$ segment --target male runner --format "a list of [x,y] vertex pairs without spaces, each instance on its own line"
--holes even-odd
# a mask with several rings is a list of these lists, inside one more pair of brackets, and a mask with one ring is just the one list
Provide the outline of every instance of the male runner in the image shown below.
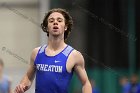
[[34,49],[31,55],[30,67],[18,86],[16,87],[15,92],[16,93],[23,93],[30,88],[30,87],[35,76],[36,76],[36,82],[35,89],[35,93],[68,93],[68,88],[70,81],[72,77],[73,72],[76,72],[82,84],[82,93],[92,93],[92,90],[90,82],[89,82],[87,74],[85,70],[85,65],[83,57],[81,53],[65,43],[66,38],[67,40],[68,35],[71,31],[72,25],[73,24],[72,19],[68,12],[67,13],[64,9],[56,8],[58,9],[53,9],[48,12],[45,17],[41,26],[44,32],[46,32],[48,37],[48,44]]

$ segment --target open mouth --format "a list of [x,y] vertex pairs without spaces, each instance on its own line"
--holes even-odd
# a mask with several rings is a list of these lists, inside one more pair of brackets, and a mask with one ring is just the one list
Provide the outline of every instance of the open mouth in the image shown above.
[[58,29],[58,27],[56,26],[54,26],[53,29]]

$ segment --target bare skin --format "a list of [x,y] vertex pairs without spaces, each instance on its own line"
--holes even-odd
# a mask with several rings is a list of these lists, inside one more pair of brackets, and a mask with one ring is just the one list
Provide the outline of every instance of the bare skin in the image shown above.
[[[48,19],[48,28],[47,28],[49,32],[48,42],[48,46],[45,51],[45,53],[49,56],[54,56],[61,52],[67,45],[64,41],[64,32],[67,28],[67,26],[65,24],[65,19],[62,14],[58,13],[59,12],[55,12],[51,14]],[[82,55],[79,51],[75,50],[69,55],[66,66],[66,68],[68,72],[71,72],[73,68],[80,80],[82,84],[82,92],[85,93],[92,93],[92,90],[91,85],[88,78],[87,74],[85,70],[85,66],[84,59]],[[39,49],[39,47],[34,49],[31,55],[30,66],[27,72],[23,78],[18,86],[16,87],[15,92],[16,93],[23,93],[30,88],[31,85],[34,78],[36,72],[36,68],[34,67],[34,63],[37,53]],[[59,29],[54,29],[54,27],[56,27]]]

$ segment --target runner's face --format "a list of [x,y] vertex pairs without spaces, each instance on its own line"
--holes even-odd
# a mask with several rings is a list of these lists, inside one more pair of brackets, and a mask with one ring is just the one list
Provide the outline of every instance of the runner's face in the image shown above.
[[50,15],[48,18],[48,28],[47,29],[49,33],[49,35],[55,36],[64,35],[64,32],[66,28],[65,23],[65,18],[64,17],[61,13],[55,12],[51,14]]

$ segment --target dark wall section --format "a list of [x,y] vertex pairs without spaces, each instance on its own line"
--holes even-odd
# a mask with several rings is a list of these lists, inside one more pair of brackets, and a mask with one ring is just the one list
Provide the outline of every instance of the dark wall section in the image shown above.
[[127,48],[128,43],[128,39],[126,35],[128,33],[127,30],[127,2],[126,2],[119,0],[90,0],[89,2],[88,9],[90,12],[97,16],[98,17],[93,17],[90,15],[88,15],[88,40],[87,44],[88,50],[88,54],[95,58],[95,59],[99,60],[105,64],[112,67],[123,67],[128,68],[128,51],[127,53],[128,47]]
[[[72,16],[74,21],[74,29],[73,29],[69,39],[68,38],[68,43],[72,45],[75,48],[83,53],[86,53],[89,55],[87,56],[84,54],[84,56],[87,62],[87,67],[102,66],[91,60],[88,56],[89,56],[108,66],[117,68],[121,67],[122,68],[127,68],[129,67],[128,54],[128,39],[132,39],[128,34],[128,1],[126,0],[87,0],[89,1],[84,0],[80,1],[80,0],[65,1],[61,0],[57,1],[58,0],[53,0],[55,1],[51,1],[51,8],[55,8],[57,7],[64,8],[68,10]],[[138,67],[140,63],[139,56],[140,51],[139,46],[140,46],[139,35],[140,35],[139,28],[140,26],[138,25],[140,21],[139,20],[139,2],[140,1],[136,0],[136,23],[137,47],[137,67]]]
[[135,2],[136,6],[136,15],[135,13],[136,17],[136,36],[137,42],[136,40],[137,44],[137,63],[136,66],[138,70],[140,67],[140,14],[139,9],[140,11],[140,5],[139,7],[140,1],[138,0],[136,0],[136,4]]

